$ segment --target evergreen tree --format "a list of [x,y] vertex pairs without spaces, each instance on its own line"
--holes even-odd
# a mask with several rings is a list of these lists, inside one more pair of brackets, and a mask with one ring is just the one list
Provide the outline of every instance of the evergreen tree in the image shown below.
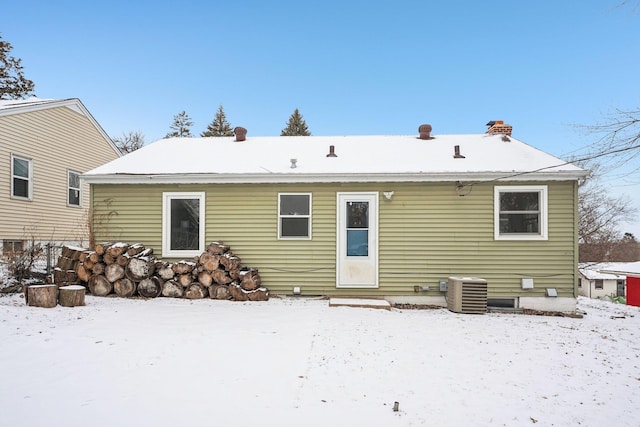
[[173,122],[170,127],[171,131],[164,138],[181,137],[192,137],[190,128],[194,125],[190,118],[184,110],[182,112],[174,116]]
[[310,136],[311,134],[303,117],[299,112],[300,111],[296,108],[294,112],[290,117],[286,127],[282,129],[281,136]]
[[207,130],[201,133],[201,137],[215,137],[232,136],[234,135],[233,130],[229,122],[228,122],[222,105],[220,105],[218,109],[212,122],[207,126]]
[[21,64],[21,59],[17,59],[9,55],[14,46],[9,43],[2,40],[0,35],[0,100],[19,99],[25,98],[29,96],[33,96],[34,82],[25,78],[23,72],[23,68]]

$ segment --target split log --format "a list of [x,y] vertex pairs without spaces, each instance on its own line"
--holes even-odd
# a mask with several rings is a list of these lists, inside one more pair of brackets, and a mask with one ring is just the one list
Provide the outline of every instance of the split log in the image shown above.
[[196,265],[194,262],[188,261],[180,261],[173,264],[172,268],[176,275],[189,273],[192,272]]
[[62,257],[68,258],[75,261],[79,260],[82,253],[85,252],[85,249],[77,247],[69,246],[64,246],[62,247],[61,254]]
[[240,285],[244,290],[251,291],[255,290],[259,288],[261,284],[261,278],[259,274],[257,269],[251,269],[247,270],[239,271],[240,281],[241,279]]
[[128,254],[129,253],[123,253],[116,258],[115,262],[119,265],[123,267],[127,267],[126,266],[129,262],[131,258]]
[[110,264],[105,267],[104,275],[110,282],[114,283],[119,280],[125,277],[125,269],[117,263],[113,263],[115,264]]
[[148,298],[155,298],[162,294],[163,282],[159,277],[153,276],[142,279],[138,284],[138,294],[143,297]]
[[136,283],[127,278],[123,277],[115,281],[113,285],[115,293],[121,297],[126,298],[134,296],[137,290],[137,286]]
[[84,262],[87,258],[89,255],[89,254],[91,251],[86,250],[81,253],[78,260],[80,262]]
[[91,261],[91,260],[88,256],[83,263],[83,264],[87,270],[92,270],[93,266],[94,264],[95,266],[95,262]]
[[104,273],[106,265],[104,263],[98,262],[92,267],[92,270],[93,274],[99,275]]
[[166,297],[181,298],[184,296],[184,287],[175,280],[169,280],[163,283],[162,290],[162,296]]
[[155,262],[149,258],[145,257],[135,257],[137,258],[132,258],[126,268],[126,272],[130,274],[134,281],[139,281],[143,279],[148,278],[154,273],[155,269]]
[[92,251],[88,254],[88,258],[93,264],[98,263],[102,261],[102,255],[97,254],[97,252],[93,251]]
[[212,273],[212,277],[215,283],[221,285],[226,285],[232,282],[233,280],[231,279],[226,271],[221,269],[217,269]]
[[212,254],[207,252],[203,252],[200,257],[199,262],[204,270],[211,272],[219,268],[219,262],[220,256]]
[[96,244],[94,250],[100,255],[104,255],[106,252],[107,248],[114,244],[114,242],[102,242]]
[[64,270],[56,266],[53,270],[54,283],[78,283],[78,278],[77,274],[75,270]]
[[267,288],[262,287],[255,290],[246,292],[247,297],[249,301],[268,301],[269,299],[269,292]]
[[207,287],[211,286],[213,282],[213,278],[212,273],[211,273],[207,271],[203,271],[198,274],[198,282],[204,286]]
[[207,246],[206,251],[208,252],[215,255],[221,255],[229,251],[230,247],[226,245],[222,242],[212,242]]
[[90,278],[92,273],[90,268],[86,267],[84,263],[78,263],[75,270],[78,278],[80,280],[83,282],[88,282]]
[[68,257],[62,256],[61,255],[58,259],[56,266],[62,270],[69,270],[74,269],[78,261]]
[[230,285],[229,285],[228,289],[232,300],[237,301],[246,301],[248,300],[247,291],[244,291],[238,284],[234,283]]
[[156,263],[156,274],[160,277],[165,280],[170,280],[174,278],[175,277],[175,273],[172,268],[172,264],[169,264],[165,262],[161,263]]
[[103,262],[108,265],[116,262],[116,258],[107,253],[106,252],[103,256]]
[[243,270],[238,269],[228,270],[227,272],[229,276],[233,280],[239,280],[241,275],[241,271]]
[[113,290],[113,285],[105,276],[101,275],[94,275],[89,278],[88,285],[89,289],[92,295],[99,296],[105,296],[110,294]]
[[224,285],[212,285],[209,289],[209,294],[210,298],[214,299],[223,300],[229,299],[230,296],[229,293],[228,287]]
[[58,286],[54,284],[50,284],[46,285],[32,285],[27,287],[25,296],[28,307],[29,306],[48,308],[52,308],[57,306],[58,299]]
[[121,242],[117,242],[107,248],[106,253],[113,257],[115,259],[120,255],[121,255],[127,251],[128,247],[127,243]]
[[137,257],[150,257],[152,254],[153,256],[153,250],[152,248],[148,248],[138,254]]
[[135,243],[135,244],[129,246],[126,253],[130,256],[132,257],[139,254],[145,250],[145,248],[143,244],[139,243]]
[[63,286],[59,288],[59,302],[61,306],[67,307],[84,306],[85,304],[85,296],[86,290],[83,286],[77,285],[71,285],[67,286]]
[[235,270],[239,270],[241,267],[241,259],[238,257],[229,253],[225,253],[221,258],[220,256],[220,264],[222,264],[227,271]]
[[199,283],[194,282],[186,288],[185,287],[184,297],[190,299],[200,299],[204,298],[208,296],[208,288],[204,286]]
[[181,274],[176,276],[175,279],[177,283],[186,288],[188,286],[193,282],[193,279],[190,273],[186,273],[188,274]]

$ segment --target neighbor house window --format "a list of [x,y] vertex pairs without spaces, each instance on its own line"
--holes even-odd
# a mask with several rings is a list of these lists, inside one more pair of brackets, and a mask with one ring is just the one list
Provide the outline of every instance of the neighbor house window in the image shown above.
[[162,252],[164,257],[190,257],[198,255],[204,251],[205,241],[204,231],[205,227],[204,221],[205,217],[205,192],[165,192],[163,196],[163,247]]
[[23,253],[24,249],[24,242],[20,240],[3,240],[2,247],[3,256],[4,255],[14,256],[15,254],[19,254]]
[[278,237],[282,239],[311,239],[311,193],[279,193],[279,207],[278,214],[279,218],[278,229]]
[[601,279],[596,279],[595,282],[595,289],[603,289],[603,280]]
[[495,213],[494,234],[496,240],[546,240],[548,235],[547,222],[547,186],[496,186],[494,194],[494,207]]
[[13,197],[28,199],[32,199],[32,179],[33,173],[32,160],[25,158],[12,155],[11,172],[12,178],[11,189]]
[[81,197],[80,178],[79,172],[68,171],[68,204],[71,206],[80,206]]

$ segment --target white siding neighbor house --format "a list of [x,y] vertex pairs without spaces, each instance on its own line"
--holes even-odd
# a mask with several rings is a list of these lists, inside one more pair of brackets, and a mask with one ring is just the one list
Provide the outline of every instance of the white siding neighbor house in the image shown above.
[[23,100],[0,100],[0,243],[3,253],[20,252],[28,241],[80,244],[88,242],[89,186],[81,181],[82,174],[100,165],[118,158],[122,155],[108,136],[80,101],[74,98],[61,100],[31,98]]

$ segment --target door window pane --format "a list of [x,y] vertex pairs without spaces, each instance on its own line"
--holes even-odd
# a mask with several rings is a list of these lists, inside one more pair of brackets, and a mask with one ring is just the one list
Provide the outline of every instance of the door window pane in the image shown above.
[[368,228],[369,224],[368,214],[368,210],[369,202],[347,202],[347,228]]
[[347,230],[347,256],[368,256],[368,230]]

